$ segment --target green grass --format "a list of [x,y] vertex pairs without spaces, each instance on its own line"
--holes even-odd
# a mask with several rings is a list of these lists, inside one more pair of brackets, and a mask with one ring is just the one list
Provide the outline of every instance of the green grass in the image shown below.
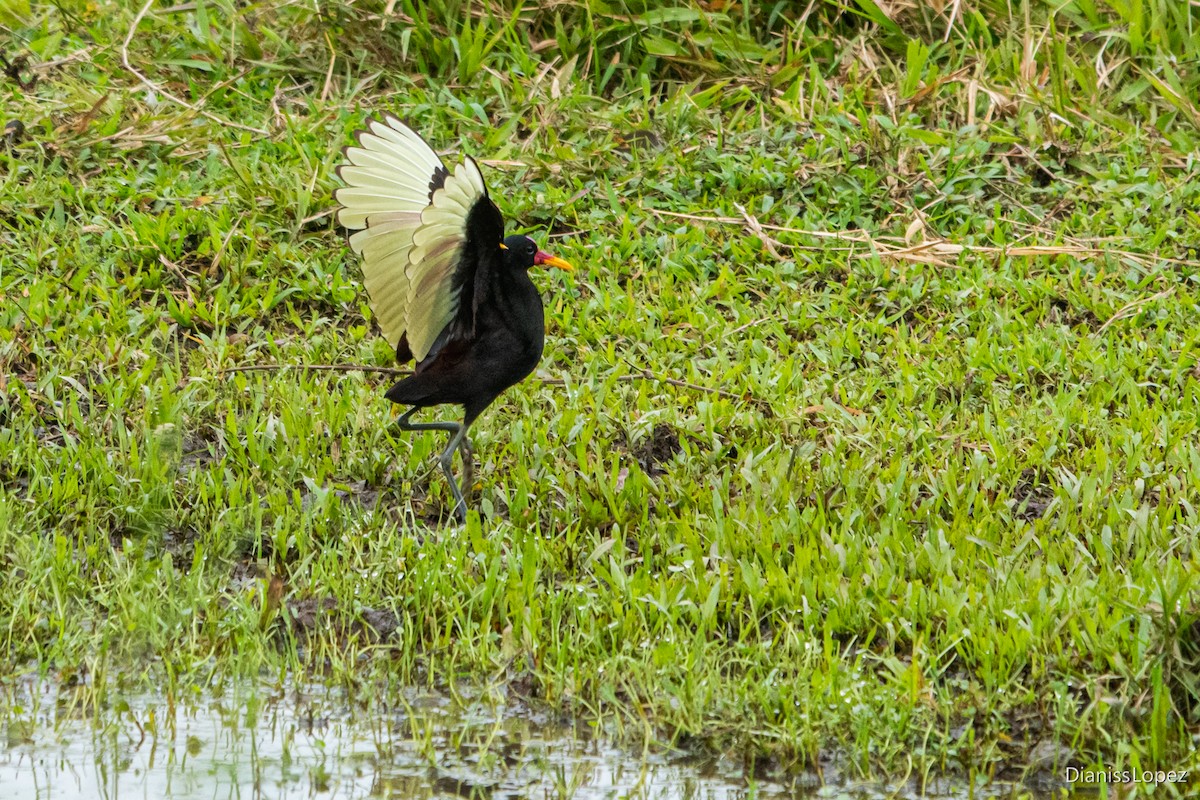
[[[1196,334],[1200,232],[1200,14],[1187,2],[948,3],[940,15],[923,4],[728,4],[412,2],[247,5],[201,0],[167,11],[117,3],[0,4],[9,61],[24,53],[33,65],[0,80],[0,114],[25,126],[0,155],[0,681],[31,672],[185,686],[224,677],[305,672],[386,691],[412,683],[512,682],[551,707],[797,768],[839,752],[865,777],[1032,774],[1036,746],[1057,741],[1089,769],[1200,769],[1200,611],[1196,544],[1200,490],[1200,346]],[[225,372],[245,365],[390,364],[332,210],[333,171],[351,131],[375,110],[401,112],[439,147],[497,161],[484,171],[507,219],[579,266],[575,275],[539,274],[548,316],[548,346],[538,376],[509,391],[474,427],[482,513],[462,528],[437,524],[452,502],[435,464],[442,437],[394,435],[382,376],[360,372]],[[329,614],[307,625],[302,609],[328,600]]]

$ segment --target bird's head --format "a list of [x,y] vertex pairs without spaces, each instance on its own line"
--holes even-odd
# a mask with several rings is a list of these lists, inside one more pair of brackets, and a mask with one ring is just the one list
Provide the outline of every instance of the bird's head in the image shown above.
[[549,266],[569,271],[574,270],[572,266],[563,259],[553,256],[539,249],[534,241],[525,235],[511,235],[504,240],[502,247],[506,261],[511,268],[526,270],[534,266]]

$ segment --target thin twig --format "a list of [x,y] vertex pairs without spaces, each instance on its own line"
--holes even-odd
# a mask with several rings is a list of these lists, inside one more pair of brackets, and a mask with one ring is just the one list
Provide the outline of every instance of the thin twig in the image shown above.
[[747,398],[728,391],[699,385],[681,380],[655,375],[648,370],[643,370],[642,375],[646,380],[661,382],[674,386],[693,390],[715,395],[734,400],[742,400]]
[[1169,288],[1152,295],[1129,302],[1123,306],[1098,329],[1094,335],[1098,337],[1117,321],[1131,317],[1142,307],[1157,300],[1162,299],[1174,293],[1175,288]]
[[[760,223],[761,227],[768,230],[808,235],[817,238],[828,238],[863,243],[870,241],[869,237],[841,232],[834,232],[805,230],[786,227],[765,223]],[[655,208],[642,207],[655,216],[666,216],[694,221],[727,224],[745,225],[747,221],[738,217],[720,217],[696,215],[677,212],[673,212]]]
[[[166,258],[161,252],[158,255],[159,261],[176,275],[179,279],[185,291],[188,305],[194,307],[196,303],[195,296],[191,289],[189,280],[182,267]],[[172,292],[178,298],[178,292]]]
[[[642,370],[636,373],[616,376],[608,379],[618,382],[629,382],[646,381],[658,383],[663,383],[682,388],[686,388],[708,394],[712,394],[735,400],[742,400],[746,398],[721,389],[703,386],[672,378],[655,375],[649,370]],[[565,386],[569,383],[563,378],[540,378],[542,385]]]
[[942,42],[948,42],[953,31],[954,25],[960,11],[961,0],[953,0],[951,10],[947,22],[946,30]]
[[320,97],[322,103],[327,101],[330,93],[335,65],[336,59],[336,50],[327,31],[325,31],[325,38],[330,54],[330,59],[323,86]]
[[151,80],[132,65],[129,56],[129,46],[141,22],[149,10],[153,6],[154,0],[147,0],[134,19],[122,45],[121,52],[122,63],[124,67],[141,81],[143,85],[189,110],[223,126],[235,128],[263,136],[270,136],[269,131],[244,125],[223,119],[172,94],[159,84]]
[[[1087,256],[1104,254],[1125,258],[1142,265],[1155,260],[1191,267],[1200,267],[1200,260],[1180,258],[1158,254],[1143,254],[1121,249],[1066,245],[1042,245],[1007,247],[957,244],[943,239],[936,239],[921,243],[915,247],[908,247],[901,236],[872,236],[868,233],[836,232],[800,229],[758,222],[758,228],[821,239],[830,239],[872,245],[881,256],[915,260],[929,260],[927,253],[940,256],[974,253],[1004,256],[1023,256],[1034,257],[1060,255]],[[706,216],[667,211],[643,206],[644,210],[656,216],[663,216],[724,225],[735,225],[745,228],[750,227],[753,233],[759,233],[743,217]],[[777,246],[798,247],[774,240]],[[1130,237],[1110,237],[1116,239]]]
[[254,365],[225,368],[217,371],[218,375],[231,373],[261,371],[270,372],[292,370],[342,372],[366,372],[405,376],[413,374],[412,370],[361,365],[325,365],[286,364],[282,365]]
[[228,245],[240,226],[243,217],[239,217],[222,242],[215,254],[210,264],[208,272],[210,276],[216,276],[221,259]]
[[747,211],[741,204],[735,203],[734,205],[742,216],[752,233],[759,237],[760,240],[771,256],[778,260],[783,260],[783,256],[779,253],[775,246],[777,244],[786,247],[783,243],[779,242],[768,235],[764,229],[761,222],[754,216]]
[[[817,405],[810,405],[803,408],[800,413],[804,416],[815,415],[827,410],[827,406],[823,404]],[[838,408],[853,416],[862,416],[866,413],[862,410],[839,403],[834,403]]]
[[311,223],[333,214],[337,210],[336,207],[335,206],[304,218],[299,223],[299,227],[303,228]]
[[727,333],[722,334],[722,337],[727,339],[752,327],[755,327],[774,318],[775,317],[763,317],[746,323]]
[[[284,364],[286,365],[255,365],[224,368],[217,371],[217,375],[252,371],[272,372],[290,370],[321,371],[346,373],[353,372],[363,372],[402,376],[413,375],[411,370],[360,365],[327,365]],[[761,402],[756,399],[712,387],[708,387],[673,378],[657,375],[648,369],[643,369],[636,373],[617,376],[613,379],[619,382],[644,381],[661,383],[723,397],[734,400],[750,400],[754,402]],[[552,378],[540,377],[540,381],[543,385],[566,386],[568,382],[563,378]]]

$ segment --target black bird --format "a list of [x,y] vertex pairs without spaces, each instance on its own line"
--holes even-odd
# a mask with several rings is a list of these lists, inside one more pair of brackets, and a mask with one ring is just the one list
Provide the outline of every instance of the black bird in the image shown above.
[[[412,406],[397,421],[403,430],[442,430],[453,434],[439,461],[454,494],[456,516],[464,521],[467,503],[451,469],[454,451],[461,448],[465,484],[472,486],[473,452],[466,432],[473,422],[503,391],[529,375],[540,359],[544,343],[543,303],[527,271],[536,264],[571,270],[569,263],[540,250],[532,239],[521,235],[503,236],[504,219],[489,195],[477,163],[468,156],[451,173],[432,149],[413,129],[389,114],[356,133],[357,146],[344,148],[345,162],[336,172],[346,186],[335,191],[339,223],[353,232],[348,243],[362,258],[365,284],[374,314],[401,364],[416,359],[415,373],[394,385],[386,395],[392,402]],[[420,408],[453,403],[464,407],[464,422],[409,422]]]

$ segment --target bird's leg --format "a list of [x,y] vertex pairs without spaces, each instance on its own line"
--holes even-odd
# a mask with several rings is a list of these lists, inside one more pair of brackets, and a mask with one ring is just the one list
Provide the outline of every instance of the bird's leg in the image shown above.
[[455,450],[461,447],[463,452],[464,475],[467,479],[468,491],[473,484],[473,454],[470,442],[466,435],[468,424],[448,421],[423,423],[410,422],[410,417],[420,409],[414,406],[398,418],[396,423],[399,428],[412,431],[435,430],[446,431],[452,434],[449,444],[439,457],[439,463],[449,483],[456,502],[454,513],[460,522],[465,522],[466,512],[466,502],[452,471],[452,459]]
[[403,430],[415,431],[434,430],[444,431],[456,434],[462,426],[460,423],[447,421],[439,422],[422,423],[410,422],[410,417],[421,409],[418,407],[412,407],[397,419],[396,425]]
[[453,455],[456,449],[463,447],[463,455],[464,475],[468,480],[467,486],[469,492],[471,487],[470,480],[473,476],[473,468],[470,443],[466,436],[469,425],[462,423],[452,437],[448,445],[441,455],[439,459],[443,471],[446,476],[456,500],[455,513],[461,524],[466,522],[466,502],[459,486],[454,477],[452,470],[452,463]]
[[473,495],[474,485],[474,456],[472,444],[468,436],[464,434],[460,447],[463,466],[463,485],[468,496]]

